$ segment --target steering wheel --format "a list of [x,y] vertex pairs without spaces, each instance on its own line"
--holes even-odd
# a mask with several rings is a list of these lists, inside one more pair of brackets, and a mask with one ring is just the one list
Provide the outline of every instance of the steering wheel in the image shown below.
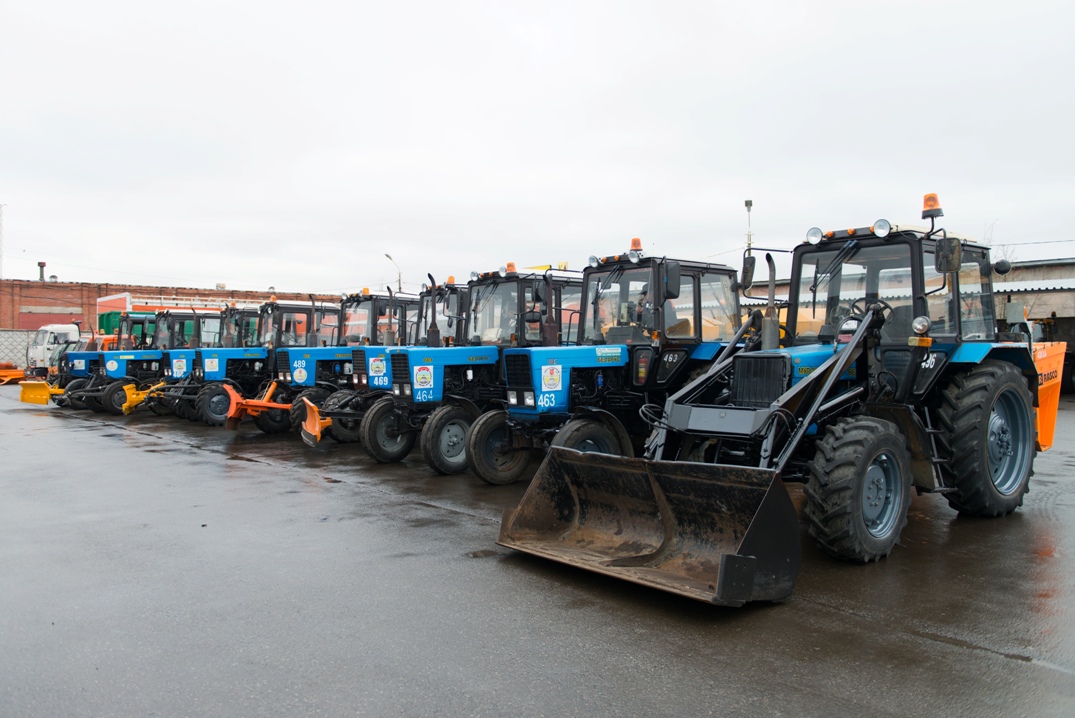
[[[885,301],[879,298],[866,300],[868,299],[859,298],[854,300],[849,307],[850,315],[861,317],[865,315],[867,304],[876,304],[882,306],[882,312],[888,311],[884,315],[886,321],[890,318],[894,310],[892,306]],[[862,302],[862,308],[857,310],[857,306]]]

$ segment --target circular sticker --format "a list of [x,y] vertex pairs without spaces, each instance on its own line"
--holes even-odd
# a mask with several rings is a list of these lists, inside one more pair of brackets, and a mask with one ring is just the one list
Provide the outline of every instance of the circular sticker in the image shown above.
[[414,385],[419,388],[427,388],[433,385],[433,378],[432,367],[426,366],[415,367]]
[[110,371],[114,371],[118,369],[118,362],[115,360],[109,360],[106,364],[106,368]]
[[300,383],[304,382],[307,377],[307,371],[303,368],[299,367],[294,370],[293,375],[295,382]]

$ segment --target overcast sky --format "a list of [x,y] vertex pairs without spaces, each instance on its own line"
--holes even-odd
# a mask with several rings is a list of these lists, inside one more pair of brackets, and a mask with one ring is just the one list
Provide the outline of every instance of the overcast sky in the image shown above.
[[922,194],[939,192],[948,230],[1005,246],[1015,260],[1073,256],[1072,199],[1075,195],[1074,5],[1069,2],[621,2],[256,2],[54,1],[0,0],[0,201],[3,205],[3,278],[36,278],[38,260],[63,281],[114,282],[331,292],[396,284],[389,252],[402,269],[404,288],[416,289],[428,273],[459,278],[515,261],[519,267],[563,261],[581,269],[588,255],[620,252],[638,235],[648,253],[739,265],[748,224],[743,200],[753,199],[752,226],[757,244],[791,248],[812,227],[866,226],[879,217],[919,225]]

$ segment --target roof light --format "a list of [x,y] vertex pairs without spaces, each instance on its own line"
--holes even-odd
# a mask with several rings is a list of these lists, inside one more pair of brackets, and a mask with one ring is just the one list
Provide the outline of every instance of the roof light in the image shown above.
[[857,230],[854,228],[849,228],[847,231],[849,237],[855,235]]
[[505,266],[501,266],[498,271],[499,276],[504,277],[506,276],[507,272],[507,267]]
[[642,246],[641,239],[636,237],[637,238],[632,238],[630,248],[633,251],[642,252]]
[[507,262],[505,269],[507,273],[516,273],[516,266],[514,262]]
[[367,297],[370,293],[369,287],[365,287],[362,290],[362,294]]
[[888,236],[891,231],[891,223],[885,219],[879,219],[870,227],[872,233],[879,238],[884,238]]
[[924,195],[922,218],[925,219],[939,217],[943,216],[943,211],[940,205],[938,196],[935,192]]
[[447,284],[455,284],[455,276],[453,275],[449,275],[447,279]]
[[806,240],[809,243],[814,244],[819,243],[823,236],[823,233],[821,229],[817,227],[814,227],[807,231]]
[[470,281],[474,281],[478,280],[480,276],[478,272],[473,270],[470,274]]
[[588,260],[589,267],[596,268],[600,265],[600,262],[596,255],[591,255]]
[[429,288],[428,284],[423,282],[421,285],[421,292],[426,292],[430,289]]
[[277,298],[275,294],[273,294],[272,296],[271,294],[269,301],[273,303],[277,302]]
[[832,230],[830,230],[824,233],[824,237],[827,239],[831,239],[835,236],[835,232]]
[[638,263],[642,256],[642,246],[641,239],[636,237],[631,239],[631,248],[627,255],[629,260],[633,263]]

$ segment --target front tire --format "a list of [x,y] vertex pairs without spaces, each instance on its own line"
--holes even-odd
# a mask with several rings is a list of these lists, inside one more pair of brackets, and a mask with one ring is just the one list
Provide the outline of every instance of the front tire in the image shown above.
[[221,426],[225,424],[230,407],[230,396],[225,389],[222,383],[215,382],[207,385],[200,390],[196,396],[194,406],[199,418],[206,424],[210,426]]
[[953,378],[942,394],[942,402],[936,413],[943,432],[939,436],[942,452],[949,459],[942,467],[947,483],[956,490],[945,495],[949,504],[961,514],[985,517],[1007,515],[1021,505],[1032,473],[1036,435],[1031,396],[1026,380],[1015,366],[1006,362],[987,361]]
[[495,485],[505,485],[518,481],[529,465],[531,457],[531,448],[517,448],[513,446],[512,436],[507,426],[508,412],[503,410],[485,412],[473,422],[467,437],[467,454],[471,470],[480,478],[487,483]]
[[435,410],[427,419],[422,428],[420,445],[427,464],[440,474],[449,475],[465,471],[468,467],[468,455],[466,449],[466,437],[472,421],[470,412],[458,405],[446,404]]
[[291,420],[289,412],[279,409],[273,409],[263,412],[253,417],[253,423],[262,432],[268,434],[279,434],[291,431]]
[[[341,443],[355,443],[361,441],[361,413],[356,413],[355,419],[333,418],[332,423],[326,430],[327,435],[334,440]],[[352,390],[339,390],[330,395],[325,401],[322,407],[324,411],[331,411],[340,410],[350,403],[359,394]],[[355,406],[351,405],[351,410],[355,411]]]
[[118,416],[123,416],[123,406],[127,400],[125,388],[130,382],[116,381],[109,385],[105,390],[101,398],[101,403],[104,410],[108,413]]
[[331,393],[323,388],[318,387],[304,390],[298,393],[291,402],[290,419],[292,430],[299,431],[306,418],[307,408],[303,398],[307,399],[320,409]]
[[65,388],[66,405],[75,410],[85,410],[88,408],[85,404],[82,398],[76,396],[72,396],[73,393],[84,388],[88,381],[86,378],[78,378],[71,381]]
[[374,459],[381,463],[393,463],[401,461],[413,448],[416,438],[416,432],[403,425],[403,419],[396,413],[394,400],[389,397],[376,402],[364,416],[361,427],[363,445]]
[[582,452],[592,452],[616,455],[624,455],[618,439],[613,431],[603,423],[595,419],[587,418],[569,420],[556,434],[550,444],[551,446],[575,449]]
[[842,418],[829,427],[817,445],[805,490],[808,501],[804,511],[808,531],[823,551],[837,558],[864,563],[880,560],[890,554],[907,522],[911,485],[910,460],[905,438],[894,423],[871,417]]

